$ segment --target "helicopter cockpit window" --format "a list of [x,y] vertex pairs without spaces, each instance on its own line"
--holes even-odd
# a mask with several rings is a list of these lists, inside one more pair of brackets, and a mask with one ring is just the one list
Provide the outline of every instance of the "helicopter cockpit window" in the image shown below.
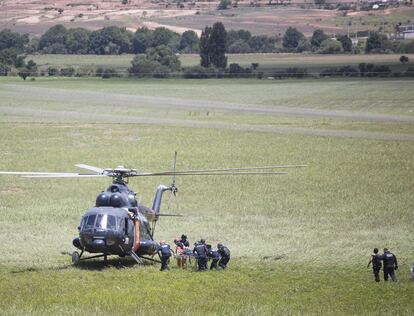
[[99,228],[112,230],[116,230],[116,217],[112,215],[103,214],[99,214],[96,221],[96,226],[94,227]]
[[85,227],[84,227],[85,229],[92,228],[93,228],[93,227],[95,223],[96,215],[94,214],[89,216],[88,216],[86,220],[85,221]]
[[116,230],[116,217],[112,215],[108,215],[107,224],[107,229],[114,230]]

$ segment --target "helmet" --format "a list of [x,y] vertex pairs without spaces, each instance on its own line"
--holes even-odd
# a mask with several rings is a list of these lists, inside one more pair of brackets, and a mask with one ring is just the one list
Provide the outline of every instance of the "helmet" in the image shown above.
[[222,248],[223,246],[223,244],[219,243],[217,244],[217,248]]
[[184,234],[182,234],[181,237],[181,239],[187,239],[187,236]]
[[202,244],[206,243],[205,242],[205,239],[201,239],[200,242]]

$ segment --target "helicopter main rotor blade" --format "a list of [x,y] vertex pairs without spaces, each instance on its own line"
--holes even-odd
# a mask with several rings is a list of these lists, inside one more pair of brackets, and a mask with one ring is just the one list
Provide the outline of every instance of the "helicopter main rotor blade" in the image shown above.
[[63,174],[65,173],[47,172],[26,172],[8,171],[0,171],[0,175],[54,175]]
[[63,173],[59,174],[54,174],[34,175],[26,175],[22,177],[29,178],[88,178],[103,177],[107,177],[107,175],[103,174],[86,174],[66,173]]
[[80,168],[88,170],[93,171],[99,174],[103,174],[104,173],[104,169],[97,167],[84,164],[76,164],[75,166]]
[[182,171],[176,171],[176,174],[180,174],[197,172],[199,173],[212,172],[233,171],[238,171],[259,170],[271,169],[290,168],[299,168],[308,166],[306,165],[287,165],[285,166],[265,166],[251,167],[231,168],[211,169],[192,170]]
[[[178,176],[192,176],[196,175],[200,176],[213,175],[259,175],[280,174],[289,174],[286,172],[187,172],[185,173],[174,173]],[[131,175],[131,177],[135,177],[154,176],[171,176],[175,174],[172,172],[162,172],[160,173],[144,173],[133,175]]]

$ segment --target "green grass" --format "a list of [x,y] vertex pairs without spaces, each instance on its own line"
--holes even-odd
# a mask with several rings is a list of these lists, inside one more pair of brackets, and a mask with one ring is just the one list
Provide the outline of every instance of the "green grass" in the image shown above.
[[[4,93],[11,88],[5,86],[0,88],[3,93],[3,104],[12,106],[22,104],[22,100],[30,99],[29,103],[46,108],[76,109],[80,102],[87,111],[102,111],[121,112],[125,114],[146,111],[154,111],[154,115],[187,117],[191,115],[196,118],[203,117],[196,112],[207,112],[200,109],[168,111],[168,107],[159,112],[159,108],[147,100],[140,100],[138,104],[125,103],[119,102],[116,106],[102,97],[100,93],[111,93],[132,96],[137,95],[142,96],[185,99],[196,103],[200,101],[226,103],[235,104],[244,108],[255,106],[262,108],[269,108],[280,106],[295,108],[307,108],[354,111],[410,115],[414,114],[413,104],[409,101],[414,100],[414,81],[401,79],[378,79],[374,80],[366,79],[333,80],[329,79],[311,80],[259,80],[251,79],[187,80],[117,79],[108,81],[94,78],[60,78],[38,78],[33,82],[24,82],[20,79],[0,78],[0,82],[12,82],[16,87],[8,94]],[[26,87],[37,87],[87,92],[93,93],[77,101],[70,99],[59,99],[59,94],[50,91],[44,95],[33,95]],[[253,120],[268,120],[263,114],[261,118],[253,118]],[[229,121],[235,113],[230,113]],[[101,105],[96,107],[96,101]],[[50,100],[44,101],[49,96]],[[211,114],[215,112],[210,110]]]
[[[360,111],[370,102],[364,95],[370,85],[377,85],[382,97],[394,100],[397,114],[411,98],[411,81],[368,80],[353,84],[347,81],[289,81],[280,85],[273,82],[252,80],[230,81],[117,80],[81,79],[21,81],[3,77],[0,82],[0,158],[2,170],[75,171],[74,163],[85,163],[103,167],[112,167],[121,164],[144,171],[170,170],[174,150],[178,150],[178,169],[188,169],[300,163],[308,163],[308,168],[289,170],[289,175],[264,177],[178,177],[179,209],[171,207],[186,217],[159,220],[155,237],[170,241],[185,231],[193,241],[202,237],[213,243],[224,242],[231,248],[233,258],[227,271],[199,273],[174,269],[168,273],[160,273],[157,266],[139,267],[114,258],[106,268],[97,260],[76,268],[70,265],[71,242],[82,214],[93,204],[96,196],[109,183],[107,179],[93,180],[63,179],[39,180],[0,176],[0,294],[3,315],[79,314],[207,314],[211,315],[338,314],[413,314],[414,289],[408,274],[409,265],[414,261],[412,230],[414,201],[412,195],[414,185],[413,142],[326,136],[322,137],[225,129],[226,125],[262,127],[272,123],[278,127],[294,125],[305,129],[334,128],[364,132],[379,131],[395,134],[414,134],[413,124],[333,119],[270,116],[265,114],[220,113],[207,115],[202,110],[196,115],[175,107],[154,109],[149,105],[123,103],[123,95],[173,96],[182,100],[208,100],[212,89],[219,101],[250,99],[245,107],[266,106],[261,96],[266,91],[277,104],[285,89],[323,91],[324,85],[334,85],[339,89],[329,97],[342,104],[340,86],[352,95],[361,97]],[[398,284],[374,284],[371,270],[366,267],[372,247],[389,247],[396,253],[400,264]],[[198,122],[223,123],[222,128],[187,127],[180,125],[129,123],[123,121],[128,112],[131,118],[153,119],[157,116]],[[156,186],[160,183],[170,184],[171,178],[132,180],[130,184],[145,205],[150,205]],[[119,101],[84,98],[84,91],[115,94]],[[292,104],[313,106],[312,96],[298,93],[291,96]],[[74,99],[57,97],[56,88],[71,92]],[[249,85],[260,91],[250,97]],[[200,91],[192,97],[190,91]],[[217,97],[220,91],[228,92]]]
[[[403,71],[413,63],[402,65],[399,61],[400,54],[360,55],[343,55],[291,54],[228,54],[228,64],[233,63],[238,63],[246,68],[255,62],[259,63],[259,70],[266,70],[295,67],[304,68],[308,68],[308,72],[316,71],[328,67],[338,67],[346,65],[350,65],[356,67],[362,62],[386,65],[397,71]],[[71,66],[76,68],[95,67],[102,66],[115,68],[121,73],[130,67],[134,55],[130,54],[118,55],[63,55],[45,54],[43,55],[28,55],[27,60],[33,59],[42,68],[46,68],[52,66],[62,68]],[[184,54],[179,56],[183,67],[198,65],[200,61],[200,57],[195,54]],[[405,54],[412,61],[414,60],[414,54]]]

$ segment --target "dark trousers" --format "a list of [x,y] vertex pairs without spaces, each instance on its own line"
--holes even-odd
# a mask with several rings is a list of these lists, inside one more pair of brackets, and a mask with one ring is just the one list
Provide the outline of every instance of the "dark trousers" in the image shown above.
[[207,258],[205,257],[198,257],[197,261],[198,265],[198,270],[201,271],[206,270],[207,268]]
[[223,269],[225,269],[227,266],[228,261],[229,263],[230,257],[222,257],[219,262],[219,266]]
[[393,282],[397,282],[397,279],[395,273],[394,267],[384,267],[384,281],[388,281],[388,276],[390,276]]
[[218,264],[219,259],[212,259],[211,265],[210,266],[210,270],[215,269],[217,270],[218,268],[217,264]]
[[161,256],[161,269],[160,269],[161,271],[165,270],[169,270],[168,264],[169,258],[169,256]]
[[380,282],[380,277],[379,272],[380,274],[380,268],[378,268],[374,267],[373,270],[374,277],[376,282]]

